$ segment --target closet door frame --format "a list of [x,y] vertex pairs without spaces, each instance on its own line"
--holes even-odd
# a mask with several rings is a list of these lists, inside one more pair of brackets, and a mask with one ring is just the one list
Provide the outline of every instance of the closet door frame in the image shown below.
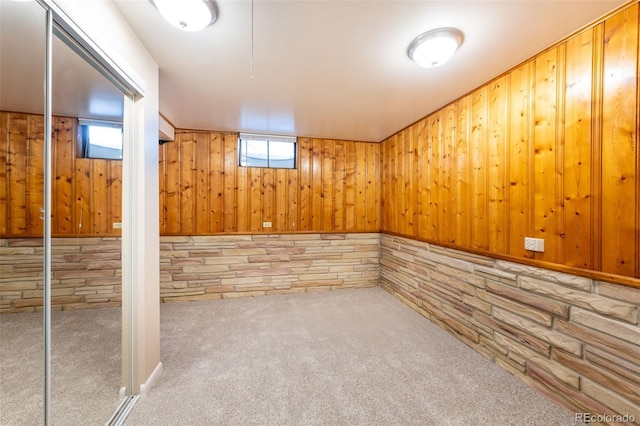
[[93,66],[124,93],[124,126],[122,241],[122,386],[121,394],[122,403],[106,424],[121,424],[139,397],[135,393],[134,368],[135,364],[134,325],[134,290],[132,286],[134,269],[132,252],[133,238],[131,226],[133,215],[132,189],[135,185],[134,160],[134,145],[141,142],[141,133],[136,130],[142,127],[142,116],[135,105],[144,97],[145,89],[144,82],[137,76],[124,70],[111,58],[52,0],[36,0],[46,11],[45,95],[44,142],[44,222],[43,226],[44,278],[43,308],[44,318],[44,382],[44,413],[45,425],[49,426],[51,419],[51,276],[52,158],[52,86],[53,40],[54,34],[59,37],[70,47]]

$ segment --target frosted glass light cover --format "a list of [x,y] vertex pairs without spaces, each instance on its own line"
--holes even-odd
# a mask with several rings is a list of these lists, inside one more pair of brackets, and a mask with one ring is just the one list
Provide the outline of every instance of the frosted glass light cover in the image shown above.
[[211,24],[216,18],[213,6],[208,0],[153,0],[154,4],[164,18],[172,25],[183,30],[193,32],[201,30]]
[[454,28],[439,28],[422,34],[412,41],[409,47],[408,52],[409,57],[415,61],[420,66],[426,68],[433,68],[441,65],[448,61],[455,53],[462,43],[463,39],[463,33]]

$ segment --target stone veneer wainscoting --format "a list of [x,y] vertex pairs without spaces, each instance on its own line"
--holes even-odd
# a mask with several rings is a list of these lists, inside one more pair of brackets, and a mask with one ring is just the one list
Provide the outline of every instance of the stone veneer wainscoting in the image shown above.
[[339,234],[294,234],[160,237],[160,262],[161,298],[164,302],[184,300],[198,300],[253,296],[258,295],[377,286],[379,281],[379,251],[380,233],[343,233]]
[[634,416],[636,424],[640,424],[640,289],[619,286],[581,277],[452,250],[405,238],[381,235],[381,286],[418,312],[459,338],[473,349],[517,376],[534,388],[573,412],[618,415]]
[[[252,296],[269,294],[377,286],[379,281],[379,251],[380,233],[355,233],[351,234],[300,234],[161,237],[160,268],[161,272],[160,293],[161,301],[197,300]],[[121,239],[113,237],[52,238],[52,309],[59,310],[121,306]],[[42,309],[42,277],[43,260],[42,239],[34,238],[0,239],[0,313],[32,312]]]
[[[375,233],[355,234],[301,234],[161,237],[161,300],[166,301],[213,299],[344,288],[381,286],[418,312],[459,338],[469,346],[571,411],[635,416],[635,424],[640,424],[640,290],[590,279],[448,249],[410,239]],[[52,240],[53,309],[76,309],[121,305],[121,243],[119,238],[84,238],[56,238]],[[29,312],[41,309],[42,239],[0,239],[0,312]]]
[[[78,238],[52,238],[51,268],[52,272],[52,310],[58,310],[115,307],[121,305],[121,239],[117,237],[82,237]],[[43,258],[42,238],[22,238],[20,239],[0,239],[0,313],[34,312],[42,310]]]

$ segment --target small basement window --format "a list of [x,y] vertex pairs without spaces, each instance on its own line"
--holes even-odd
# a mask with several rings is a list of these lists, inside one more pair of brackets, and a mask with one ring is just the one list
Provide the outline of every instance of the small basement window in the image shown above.
[[239,140],[240,166],[245,167],[254,167],[277,168],[296,169],[296,137],[283,136],[263,135],[244,133],[240,133]]
[[123,123],[108,121],[79,119],[79,157],[84,158],[122,160],[123,140]]

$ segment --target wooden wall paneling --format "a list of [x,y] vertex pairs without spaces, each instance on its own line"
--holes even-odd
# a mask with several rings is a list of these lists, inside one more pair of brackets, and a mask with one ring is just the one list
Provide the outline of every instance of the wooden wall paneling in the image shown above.
[[[208,230],[203,232],[224,232],[224,213],[225,183],[224,179],[225,147],[224,135],[218,132],[194,134],[196,142],[204,144],[203,153],[209,156],[208,164],[209,184],[202,191],[209,194],[207,212]],[[204,150],[208,147],[208,153]]]
[[566,45],[565,86],[565,112],[563,201],[564,207],[564,262],[568,265],[590,269],[592,265],[591,246],[591,206],[592,190],[591,172],[592,168],[591,149],[593,141],[591,130],[593,73],[592,67],[594,46],[593,41],[594,33],[593,29],[589,29],[569,40]]
[[410,128],[410,137],[412,144],[411,150],[412,156],[411,191],[411,207],[412,211],[411,218],[411,235],[418,237],[420,230],[420,198],[421,190],[419,182],[421,155],[420,149],[421,145],[420,137],[421,135],[421,130],[420,123],[416,122]]
[[535,73],[534,116],[535,120],[534,133],[534,203],[533,207],[534,215],[534,237],[545,239],[545,253],[535,253],[535,258],[555,263],[557,256],[558,235],[557,230],[557,202],[556,171],[559,166],[556,162],[556,151],[558,147],[556,130],[557,120],[557,74],[558,48],[553,48],[537,57],[535,61]]
[[[61,234],[93,232],[92,222],[88,213],[93,210],[88,207],[88,202],[91,198],[91,184],[87,176],[91,172],[87,168],[88,164],[84,164],[83,170],[76,167],[76,157],[77,119],[62,117],[53,117],[52,122],[53,131],[52,138],[52,175],[53,179],[52,192],[52,234]],[[44,176],[44,162],[40,173]],[[81,186],[74,185],[78,180]],[[85,176],[77,175],[84,172]],[[88,230],[83,228],[90,225]],[[78,229],[81,223],[82,229]]]
[[109,200],[107,192],[107,186],[108,160],[100,159],[91,159],[91,196],[93,227],[93,234],[102,235],[109,226],[109,219],[108,214],[109,210]]
[[298,138],[298,145],[299,183],[298,206],[299,204],[299,224],[298,229],[302,231],[306,231],[311,229],[311,180],[312,166],[311,151],[312,151],[310,139],[306,138]]
[[442,163],[441,204],[441,241],[447,243],[451,243],[455,241],[454,222],[455,224],[455,201],[456,195],[455,191],[454,178],[456,174],[454,156],[454,146],[456,138],[456,108],[455,104],[451,104],[443,109],[442,138],[442,152],[441,159]]
[[455,103],[456,111],[456,128],[454,152],[455,170],[454,182],[455,202],[453,207],[454,219],[454,242],[462,247],[471,247],[471,234],[470,220],[471,216],[470,201],[471,196],[470,189],[471,185],[470,176],[471,172],[470,163],[470,155],[469,144],[470,140],[471,108],[471,96],[467,95]]
[[322,144],[322,199],[323,199],[322,214],[323,220],[321,230],[333,230],[335,226],[335,214],[334,210],[335,202],[335,188],[336,184],[334,172],[334,149],[335,141],[331,140],[324,140]]
[[431,211],[429,202],[430,198],[430,192],[431,160],[429,155],[431,139],[430,133],[431,129],[429,118],[419,121],[419,138],[420,142],[419,146],[420,166],[418,173],[418,183],[420,188],[419,195],[419,218],[418,235],[422,238],[428,238],[431,234]]
[[43,235],[43,229],[44,187],[44,117],[37,115],[28,115],[28,131],[29,137],[27,141],[28,145],[27,150],[28,153],[27,164],[27,233],[31,235]]
[[636,187],[636,223],[635,227],[636,233],[636,243],[635,247],[636,253],[636,263],[635,267],[636,273],[636,278],[640,278],[640,157],[640,131],[640,12],[638,12],[638,37],[639,43],[637,53],[637,73],[636,90],[637,94],[636,103],[636,128],[635,132],[636,138]]
[[288,231],[288,216],[289,212],[288,201],[288,169],[276,169],[274,179],[274,204],[273,227],[273,231],[278,232]]
[[471,167],[472,171],[471,180],[471,192],[472,196],[471,203],[471,222],[472,238],[471,242],[472,248],[479,249],[488,249],[487,203],[487,153],[486,148],[487,138],[487,134],[486,130],[487,126],[487,101],[488,95],[486,86],[478,89],[472,93],[471,120],[471,141],[470,145],[471,157]]
[[508,217],[509,221],[507,253],[523,257],[530,257],[534,255],[524,248],[524,237],[532,235],[532,230],[529,225],[532,218],[532,210],[533,206],[530,202],[531,184],[529,177],[529,167],[532,155],[530,137],[532,130],[532,105],[531,101],[532,83],[532,62],[527,62],[509,74],[509,114],[508,173]]
[[367,178],[366,169],[367,165],[366,152],[366,144],[362,143],[354,143],[356,151],[356,170],[355,175],[356,183],[355,187],[356,193],[356,208],[355,206],[356,218],[355,224],[356,226],[356,230],[367,230],[367,209],[366,190]]
[[380,165],[381,169],[380,180],[381,184],[380,209],[380,217],[381,229],[387,229],[388,227],[387,213],[388,205],[385,200],[388,196],[388,187],[387,183],[388,177],[388,152],[388,139],[384,139],[380,144],[381,149],[380,151],[381,159],[381,163]]
[[380,143],[367,143],[367,157],[368,161],[367,170],[367,198],[368,206],[367,210],[368,226],[367,231],[376,232],[380,231],[380,208],[379,204],[380,196]]
[[[211,155],[211,145],[209,135],[204,133],[193,133],[194,143],[195,156],[194,160],[195,170],[194,188],[195,192],[194,206],[195,210],[194,233],[206,233],[210,231],[211,215],[212,211],[211,200],[211,183],[210,179],[214,177],[210,175],[211,166],[210,161],[216,161],[215,156]],[[215,221],[212,225],[215,225]]]
[[556,168],[555,172],[556,184],[555,216],[556,218],[556,258],[555,262],[564,264],[564,247],[565,225],[564,200],[564,148],[565,142],[564,138],[565,132],[565,107],[566,77],[565,73],[566,65],[566,42],[558,46],[558,55],[556,75],[557,75],[556,106]]
[[416,152],[416,148],[418,144],[417,137],[418,130],[417,126],[414,124],[406,130],[407,136],[407,144],[408,160],[406,173],[408,178],[406,211],[407,227],[406,234],[416,236],[418,228],[417,203],[418,201],[416,196],[417,170],[419,169],[418,156]]
[[195,151],[197,132],[193,132],[185,135],[180,146],[180,185],[179,189],[180,201],[179,207],[180,215],[180,232],[184,234],[195,234],[197,231],[195,225],[195,199],[196,195],[195,186],[197,177],[196,173],[195,158]]
[[[380,166],[382,147],[379,143],[369,144],[370,151],[372,149],[374,153],[372,161],[375,163],[375,171],[370,170],[369,175],[369,179],[372,179],[375,185],[375,202],[373,206],[373,225],[370,229],[380,232],[381,227],[380,216],[380,198],[382,195],[382,186],[380,180],[380,174],[382,170]],[[416,212],[415,216],[416,222],[418,217]]]
[[26,209],[26,174],[27,170],[26,159],[27,161],[26,141],[28,137],[27,114],[11,114],[9,133],[9,138],[7,160],[7,174],[10,185],[10,189],[9,193],[10,201],[8,205],[8,230],[9,234],[21,234],[27,232]]
[[602,164],[602,271],[636,277],[637,247],[633,237],[636,224],[637,188],[638,137],[636,132],[638,115],[637,95],[638,85],[638,5],[637,3],[605,21],[604,31],[603,113]]
[[250,167],[249,169],[249,203],[250,207],[247,213],[250,215],[249,222],[249,231],[254,232],[258,232],[262,231],[262,169]]
[[180,190],[180,157],[182,140],[189,136],[183,131],[177,130],[175,136],[175,141],[166,144],[165,168],[167,172],[165,177],[166,187],[166,202],[167,220],[166,233],[170,235],[179,234],[181,230],[180,213],[181,209]]
[[11,114],[0,110],[0,235],[6,235],[8,232],[7,228],[8,224],[8,194],[10,193],[8,189],[9,181],[7,178],[8,156],[9,126]]
[[[261,218],[262,224],[261,230],[269,232],[273,231],[273,226],[275,211],[275,190],[274,192],[275,175],[276,169],[264,168],[262,170],[262,209]],[[263,226],[265,221],[267,222],[271,222],[272,226],[271,228]]]
[[604,22],[593,28],[594,35],[592,68],[593,72],[591,115],[591,132],[592,136],[591,147],[591,230],[590,236],[591,244],[591,266],[593,270],[602,270],[602,253],[601,249],[602,233],[602,135],[603,129],[602,125],[603,107],[603,75],[604,69],[603,65],[604,39]]
[[344,217],[346,204],[345,199],[345,141],[336,141],[334,147],[334,166],[335,184],[333,216],[334,223],[332,228],[335,230],[346,230]]
[[386,214],[388,226],[388,229],[393,232],[398,232],[398,219],[397,198],[398,166],[398,156],[397,147],[398,135],[394,135],[387,140],[387,153],[386,162],[388,167],[387,180],[387,190],[385,202],[387,203]]
[[289,212],[287,218],[287,229],[290,231],[297,231],[299,224],[299,206],[298,202],[299,196],[299,169],[287,170],[288,198],[288,206]]
[[108,178],[107,182],[109,202],[109,216],[108,225],[109,229],[102,231],[106,234],[121,235],[121,230],[114,228],[114,223],[122,223],[122,161],[118,160],[112,160],[107,162],[108,168]]
[[406,227],[404,223],[404,210],[405,192],[404,185],[406,177],[404,174],[405,168],[404,163],[405,159],[403,154],[405,149],[405,132],[400,132],[392,139],[392,151],[391,155],[393,159],[393,168],[391,180],[392,184],[392,191],[390,203],[393,205],[393,217],[391,218],[395,232],[402,233]]
[[323,163],[322,158],[322,140],[318,139],[312,139],[311,144],[311,159],[312,163],[311,168],[311,185],[312,189],[311,200],[311,230],[316,231],[322,229],[323,223],[323,198],[322,167]]
[[430,222],[431,226],[428,238],[438,242],[442,241],[441,236],[441,225],[442,221],[441,200],[442,171],[441,156],[442,130],[442,110],[431,115],[430,120],[429,163],[430,172],[429,191]]
[[507,74],[492,82],[488,88],[487,137],[487,210],[488,244],[489,250],[499,253],[507,252],[508,227],[506,179],[508,175],[508,150],[507,141],[509,136],[508,131],[508,113],[509,75]]
[[403,134],[399,134],[392,139],[392,150],[391,155],[393,159],[393,165],[391,181],[392,185],[391,199],[390,202],[393,206],[393,216],[391,219],[395,232],[402,233],[403,227],[402,219],[404,194],[403,187],[404,180],[403,175],[404,168],[403,163],[404,139]]
[[167,191],[166,184],[167,177],[166,158],[167,145],[172,142],[167,142],[159,146],[159,201],[159,229],[160,235],[165,235],[167,232],[167,204],[166,195]]
[[247,167],[238,167],[236,171],[237,176],[236,180],[237,184],[236,202],[237,200],[236,217],[235,221],[236,223],[236,232],[248,232],[250,228],[249,214],[250,210],[250,204],[249,200],[250,194],[249,187],[250,189],[249,170]]
[[236,175],[239,168],[238,160],[239,158],[238,151],[238,137],[237,133],[225,133],[223,137],[224,144],[223,173],[224,178],[223,215],[223,230],[226,232],[234,232],[237,228],[236,222],[238,214],[238,204],[237,200],[238,192],[238,185]]
[[356,195],[356,148],[354,143],[347,143],[345,149],[345,193],[345,231],[352,231],[356,229],[356,204],[358,201]]
[[[72,209],[73,217],[73,229],[69,231],[74,235],[86,235],[93,234],[94,230],[94,224],[92,217],[94,213],[92,199],[92,181],[93,177],[92,166],[92,160],[81,158],[76,158],[74,162],[74,177],[73,182],[74,208]],[[54,213],[55,218],[55,208]]]
[[411,167],[410,138],[408,129],[406,129],[399,134],[397,141],[398,155],[397,161],[399,172],[397,182],[398,185],[395,203],[397,208],[398,219],[397,228],[397,232],[404,235],[410,235],[410,209],[409,211],[411,192],[410,193]]

